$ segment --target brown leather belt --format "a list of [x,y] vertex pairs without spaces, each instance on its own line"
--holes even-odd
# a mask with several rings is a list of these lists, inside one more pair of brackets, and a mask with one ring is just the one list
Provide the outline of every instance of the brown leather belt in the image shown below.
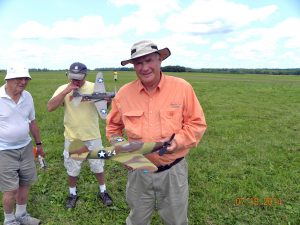
[[169,169],[181,161],[184,157],[180,157],[182,158],[177,158],[175,161],[170,164],[162,166],[156,167],[159,169],[155,172],[158,173]]

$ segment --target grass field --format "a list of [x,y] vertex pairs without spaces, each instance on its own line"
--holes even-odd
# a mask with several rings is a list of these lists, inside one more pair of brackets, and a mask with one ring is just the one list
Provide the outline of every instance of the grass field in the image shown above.
[[[189,209],[189,220],[191,225],[255,224],[259,225],[268,224],[300,224],[300,76],[241,75],[219,74],[174,73],[173,75],[184,78],[192,84],[205,112],[208,128],[199,146],[191,151],[187,158],[189,165],[190,198]],[[87,163],[82,169],[78,185],[78,193],[80,197],[76,210],[65,210],[64,202],[68,192],[66,171],[63,166],[62,150],[63,144],[63,113],[62,109],[49,113],[46,108],[47,102],[57,87],[67,81],[64,72],[44,72],[31,74],[33,78],[27,88],[34,96],[37,117],[47,157],[48,168],[46,172],[38,171],[39,180],[32,188],[28,209],[31,214],[43,220],[43,224],[54,225],[81,225],[98,224],[102,225],[123,224],[129,211],[125,199],[126,171],[121,165],[111,161],[106,161],[106,174],[107,186],[114,200],[114,206],[110,208],[104,207],[97,198],[98,186],[96,180],[89,170]],[[136,78],[133,72],[120,72],[118,86]],[[114,91],[114,84],[112,72],[104,72],[107,90]],[[100,127],[105,145],[109,144],[105,139],[104,128],[105,124],[101,122]],[[152,224],[157,225],[162,223],[155,213]],[[97,72],[91,72],[88,76],[88,80],[93,81]],[[0,84],[3,84],[4,73],[0,77]],[[0,213],[0,221],[3,221],[3,213]],[[2,203],[0,208],[2,212]]]

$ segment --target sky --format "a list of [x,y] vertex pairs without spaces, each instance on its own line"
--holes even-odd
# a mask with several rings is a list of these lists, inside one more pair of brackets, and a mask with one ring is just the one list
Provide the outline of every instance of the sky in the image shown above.
[[166,47],[170,49],[172,55],[163,62],[161,66],[178,65],[193,68],[300,68],[300,0],[133,0],[0,0],[0,69],[4,69],[13,64],[25,64],[30,68],[67,69],[71,63],[79,61],[87,65],[89,69],[112,67],[121,67],[120,62],[130,58],[130,49],[134,43],[143,40],[151,40],[157,44],[159,49]]

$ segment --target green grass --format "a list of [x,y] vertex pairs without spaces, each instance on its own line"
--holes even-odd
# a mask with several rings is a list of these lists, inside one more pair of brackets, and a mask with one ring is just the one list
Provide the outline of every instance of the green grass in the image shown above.
[[[300,224],[300,80],[300,76],[241,75],[221,74],[174,73],[174,75],[184,78],[192,84],[205,112],[208,128],[202,140],[197,148],[191,150],[188,158],[190,191],[189,218],[190,224],[224,225],[240,224]],[[104,207],[96,197],[98,186],[96,180],[86,164],[82,169],[78,185],[78,193],[80,197],[77,208],[73,210],[66,210],[63,205],[68,192],[66,171],[63,166],[62,150],[63,144],[63,109],[48,114],[46,108],[47,102],[57,87],[67,81],[64,72],[45,72],[32,74],[33,79],[27,88],[32,94],[35,100],[37,120],[41,129],[42,138],[47,155],[48,169],[46,173],[38,171],[39,180],[32,188],[28,207],[31,214],[43,220],[44,224],[61,224],[65,225],[84,224],[123,224],[128,214],[129,210],[125,200],[126,170],[120,165],[111,161],[106,161],[106,180],[107,186],[114,200],[114,206],[110,208]],[[133,72],[119,72],[118,87],[136,78]],[[104,72],[107,90],[112,91],[114,87],[112,72]],[[156,213],[151,224],[157,225],[162,223]],[[105,145],[108,145],[104,133],[104,125],[102,121],[100,127]],[[96,73],[92,71],[88,76],[88,80],[93,81]],[[240,198],[244,198],[243,204],[237,204]],[[4,214],[0,214],[1,222]],[[278,198],[283,202],[278,204]]]

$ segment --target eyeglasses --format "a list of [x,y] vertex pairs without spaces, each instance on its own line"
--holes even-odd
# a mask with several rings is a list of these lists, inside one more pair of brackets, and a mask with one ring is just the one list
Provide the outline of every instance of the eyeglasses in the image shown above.
[[31,79],[28,77],[22,77],[18,78],[14,78],[18,81],[23,81],[21,80],[29,81]]

